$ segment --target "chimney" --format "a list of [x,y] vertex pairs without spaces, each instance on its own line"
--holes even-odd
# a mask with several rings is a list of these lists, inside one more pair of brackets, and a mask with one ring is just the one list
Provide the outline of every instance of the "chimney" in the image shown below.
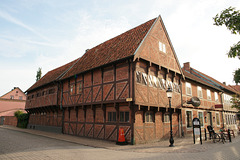
[[191,72],[190,71],[190,62],[186,62],[185,64],[184,62],[184,68],[183,66],[184,70]]
[[223,82],[224,85],[226,85],[226,82]]

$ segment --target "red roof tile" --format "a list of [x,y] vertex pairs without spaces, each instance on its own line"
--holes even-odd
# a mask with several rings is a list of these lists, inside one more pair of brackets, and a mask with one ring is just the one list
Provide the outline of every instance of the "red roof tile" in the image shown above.
[[29,88],[26,92],[28,92],[39,87],[50,83],[57,80],[67,72],[70,68],[72,66],[76,63],[78,59],[77,59],[73,61],[60,67],[59,67],[48,72],[39,80]]
[[136,50],[153,24],[156,19],[157,18],[155,18],[124,33],[101,44],[87,51],[75,65],[67,72],[65,76],[62,77],[62,79],[66,79],[67,78],[83,72],[112,62],[131,56],[133,56]]

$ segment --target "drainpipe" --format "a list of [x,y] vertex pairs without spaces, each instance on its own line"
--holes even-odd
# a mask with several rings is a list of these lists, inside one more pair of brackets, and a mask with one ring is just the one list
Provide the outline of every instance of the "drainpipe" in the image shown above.
[[[181,112],[180,117],[181,115],[180,120],[181,130],[182,134],[181,132],[182,136],[183,137],[184,137],[184,133],[182,119],[182,110],[181,108]],[[181,91],[180,89],[181,94],[180,92],[181,96],[181,107],[183,107],[183,103],[182,90],[182,83],[180,79],[180,83]]]
[[223,97],[222,99],[223,93],[223,92],[220,93],[221,97],[220,95],[221,99],[221,102],[222,106],[223,106],[222,110],[222,117],[223,127],[224,129],[224,114],[223,116],[224,109],[224,105],[223,107],[224,103],[223,102]]
[[61,89],[61,96],[60,105],[60,109],[62,112],[62,132],[63,134],[64,122],[64,111],[62,106],[63,92],[63,85],[62,81],[60,81],[61,87],[60,85]]

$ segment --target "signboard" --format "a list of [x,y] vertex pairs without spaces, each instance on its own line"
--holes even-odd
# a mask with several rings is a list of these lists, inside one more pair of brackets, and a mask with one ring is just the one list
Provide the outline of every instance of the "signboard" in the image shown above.
[[199,135],[200,137],[200,141],[202,145],[201,129],[200,120],[198,118],[194,118],[192,122],[193,126],[193,140],[195,145],[195,135]]

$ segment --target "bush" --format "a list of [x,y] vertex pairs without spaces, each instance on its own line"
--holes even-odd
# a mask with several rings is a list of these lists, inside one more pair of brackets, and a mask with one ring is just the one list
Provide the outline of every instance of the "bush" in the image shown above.
[[29,115],[28,113],[24,113],[21,111],[17,111],[13,114],[17,117],[17,127],[23,128],[27,128],[28,123]]

